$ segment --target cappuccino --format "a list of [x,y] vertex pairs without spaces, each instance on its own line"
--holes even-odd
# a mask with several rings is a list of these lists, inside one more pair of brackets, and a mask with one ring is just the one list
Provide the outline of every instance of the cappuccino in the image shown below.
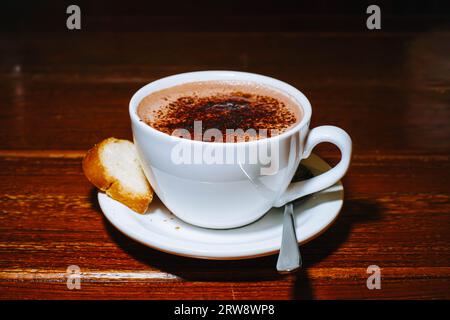
[[152,93],[144,98],[139,104],[137,111],[139,118],[148,125],[157,130],[170,135],[179,135],[180,130],[189,134],[183,138],[197,139],[194,133],[200,129],[202,138],[209,129],[220,133],[223,140],[218,139],[217,134],[213,135],[213,139],[201,140],[215,142],[233,142],[246,141],[271,137],[282,133],[293,127],[301,121],[303,112],[299,104],[290,96],[274,88],[251,82],[231,81],[204,81],[200,82],[193,82],[175,86]]

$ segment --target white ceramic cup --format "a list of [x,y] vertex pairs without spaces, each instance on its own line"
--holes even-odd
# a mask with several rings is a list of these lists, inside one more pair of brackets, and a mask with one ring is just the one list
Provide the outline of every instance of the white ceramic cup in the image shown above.
[[[232,71],[200,71],[169,76],[153,82],[139,89],[132,97],[129,106],[133,135],[143,169],[157,195],[167,208],[183,221],[202,227],[220,229],[239,227],[250,223],[260,218],[272,207],[279,207],[298,198],[330,187],[341,179],[349,168],[352,146],[351,139],[347,133],[338,127],[330,126],[321,126],[310,130],[309,125],[312,112],[310,102],[299,90],[288,84],[273,78],[256,74]],[[185,83],[186,82],[232,80],[257,83],[277,89],[288,95],[297,102],[303,110],[303,118],[296,126],[277,136],[248,142],[228,143],[207,142],[184,139],[166,134],[155,129],[141,121],[137,113],[137,107],[142,99],[153,92]],[[341,152],[341,160],[335,167],[320,175],[304,181],[291,183],[294,174],[301,160],[308,157],[315,146],[323,141],[335,144]],[[264,162],[258,158],[257,163],[239,160],[229,163],[180,163],[173,160],[174,150],[180,144],[193,150],[207,149],[215,154],[237,154],[244,151],[248,155],[255,148],[267,148],[272,156],[270,163]],[[277,170],[268,174],[262,172],[275,162]]]

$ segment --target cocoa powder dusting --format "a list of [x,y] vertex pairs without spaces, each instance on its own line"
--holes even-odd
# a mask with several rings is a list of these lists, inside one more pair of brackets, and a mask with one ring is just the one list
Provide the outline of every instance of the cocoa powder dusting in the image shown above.
[[[246,131],[253,128],[256,132],[256,136],[247,134],[242,137],[234,136],[231,141],[246,141],[279,134],[285,131],[297,121],[296,115],[292,111],[287,108],[283,102],[269,96],[255,94],[237,91],[226,94],[219,94],[203,97],[199,97],[195,95],[181,97],[154,111],[153,112],[152,120],[145,120],[147,124],[158,130],[170,135],[177,129],[184,129],[190,132],[192,140],[194,131],[194,121],[202,121],[202,133],[209,129],[218,129],[222,134],[225,140],[228,128],[233,130],[240,129]],[[267,129],[267,135],[261,136],[260,129]],[[277,130],[275,134],[273,130]]]

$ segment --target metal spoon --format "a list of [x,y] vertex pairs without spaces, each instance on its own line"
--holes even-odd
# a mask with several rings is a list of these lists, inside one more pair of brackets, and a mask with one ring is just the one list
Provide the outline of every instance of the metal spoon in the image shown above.
[[281,246],[276,267],[278,272],[283,273],[289,273],[294,271],[301,267],[302,261],[298,244],[296,234],[294,222],[294,217],[293,206],[292,202],[287,204],[286,203],[283,219],[283,230]]
[[[296,270],[302,266],[302,261],[295,230],[293,207],[293,202],[286,204],[283,219],[283,228],[282,241],[277,264],[277,270],[281,273],[289,273]],[[292,181],[299,181],[313,177],[312,171],[300,163],[300,165]],[[304,202],[307,197],[306,197],[293,201],[297,204]]]

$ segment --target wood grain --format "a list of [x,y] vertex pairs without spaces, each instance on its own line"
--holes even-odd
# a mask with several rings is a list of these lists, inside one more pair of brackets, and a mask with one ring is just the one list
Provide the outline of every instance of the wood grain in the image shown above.
[[[420,33],[407,33],[370,36],[338,33],[313,34],[309,33],[222,33],[218,36],[212,33],[145,33],[145,43],[139,33],[60,35],[40,33],[14,40],[14,34],[3,34],[0,50],[11,55],[0,63],[0,93],[5,104],[4,114],[0,119],[0,144],[6,149],[61,149],[61,145],[73,149],[83,149],[108,136],[131,138],[128,115],[128,102],[133,93],[144,84],[166,75],[194,70],[209,69],[235,69],[266,74],[286,81],[300,88],[309,98],[314,108],[312,125],[335,124],[349,131],[358,150],[417,150],[447,152],[450,148],[448,122],[450,115],[449,105],[448,64],[438,62],[445,60],[450,49],[450,34],[438,30],[424,35]],[[146,54],[137,54],[133,51],[117,49],[126,46],[135,47]],[[203,50],[206,43],[209,50]]]
[[[0,299],[370,299],[425,299],[450,298],[450,78],[450,29],[442,27],[440,20],[425,31],[367,32],[335,31],[305,32],[191,32],[45,33],[0,33],[0,213]],[[301,248],[306,265],[299,275],[281,276],[275,272],[276,256],[240,261],[206,261],[174,256],[150,249],[124,236],[103,217],[96,199],[96,191],[82,175],[81,159],[88,148],[105,137],[131,138],[127,106],[132,93],[146,83],[166,75],[201,69],[232,69],[262,73],[284,80],[300,88],[310,99],[314,109],[312,125],[333,124],[348,130],[354,141],[354,155],[351,168],[344,179],[345,203],[337,222],[327,232]],[[74,263],[82,269],[82,290],[67,290],[66,268]],[[374,264],[382,269],[382,290],[368,290],[366,268]],[[314,150],[333,165],[340,158],[333,146],[322,145]]]
[[[69,156],[51,157],[41,153],[31,153],[27,156],[3,153],[0,162],[3,183],[1,187],[0,248],[2,255],[0,285],[9,289],[0,291],[7,297],[32,297],[37,294],[44,298],[60,297],[69,298],[95,297],[100,298],[184,298],[275,298],[304,297],[305,281],[319,283],[320,290],[307,293],[312,298],[345,298],[446,297],[450,274],[449,259],[450,196],[445,183],[450,177],[448,157],[405,155],[376,156],[372,155],[355,156],[352,169],[344,181],[347,190],[344,208],[335,226],[314,241],[302,247],[308,278],[281,277],[273,269],[277,257],[268,257],[245,261],[205,261],[171,256],[145,247],[129,239],[111,226],[102,216],[95,198],[96,192],[83,176],[80,164],[81,157],[73,157],[74,152],[68,151]],[[383,285],[390,289],[379,292],[365,291],[366,267],[372,264],[382,265]],[[83,291],[65,290],[65,273],[68,265],[77,264],[83,269]],[[397,168],[406,162],[415,173],[414,183],[424,187],[413,192],[408,188],[411,184]],[[410,292],[404,297],[400,292],[401,284],[416,290],[421,288],[421,292]],[[436,171],[443,173],[432,186],[426,183],[430,175],[439,176]],[[329,162],[337,161],[336,155],[322,153]],[[275,287],[261,293],[261,285]],[[176,292],[165,292],[162,282]],[[104,285],[111,289],[99,294]],[[40,184],[33,183],[37,176]]]

